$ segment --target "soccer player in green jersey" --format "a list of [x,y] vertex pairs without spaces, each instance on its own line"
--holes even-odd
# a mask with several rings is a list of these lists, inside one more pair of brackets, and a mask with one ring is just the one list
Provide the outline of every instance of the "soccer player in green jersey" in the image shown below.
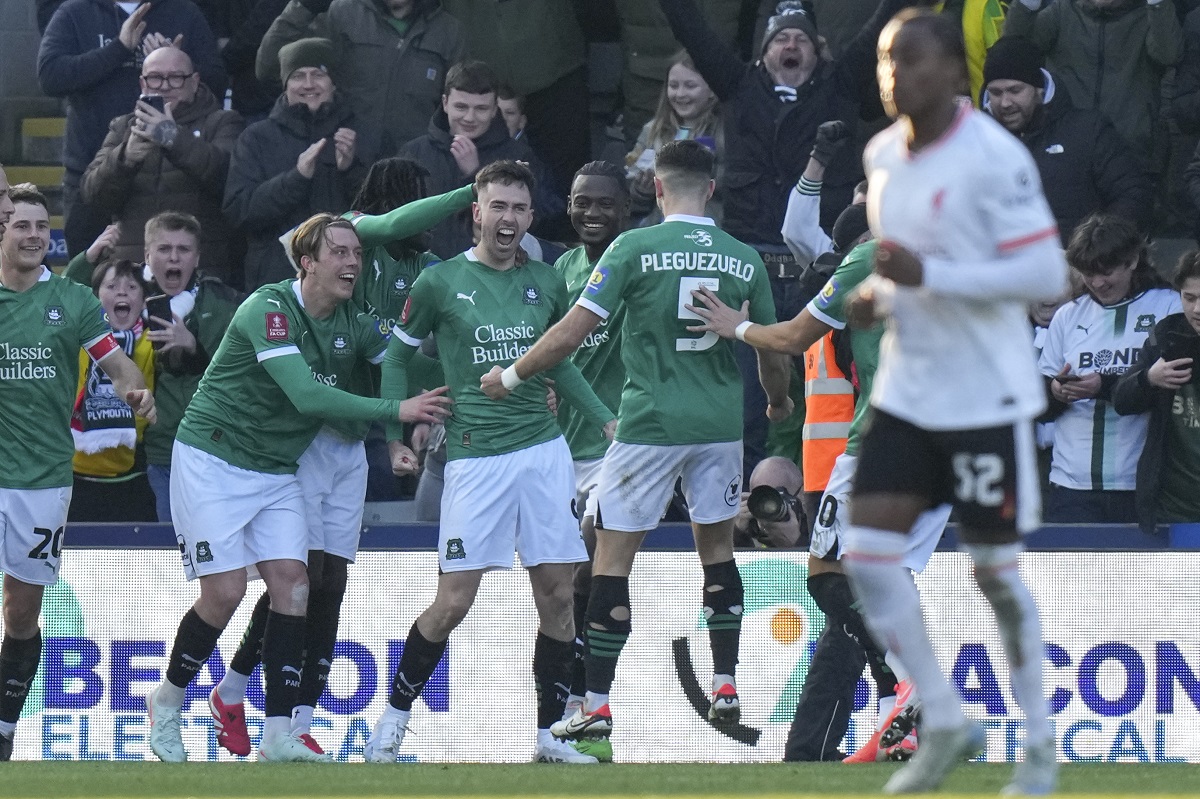
[[[630,196],[624,170],[608,162],[596,161],[587,164],[576,173],[568,200],[568,216],[582,245],[563,254],[555,263],[555,268],[567,283],[568,301],[573,304],[583,292],[598,261],[613,240],[629,227]],[[603,457],[610,440],[583,414],[571,404],[565,404],[558,412],[559,424],[571,450],[575,471],[575,511],[590,556],[595,550],[594,500]],[[620,349],[624,309],[620,308],[594,333],[587,337],[571,359],[607,407],[618,408],[625,375]],[[575,571],[574,622],[576,635],[575,662],[566,710],[567,718],[582,705],[585,680],[584,616],[591,585],[591,561],[578,564]],[[576,742],[576,748],[603,759],[611,759],[611,750],[606,741],[587,740]]]
[[301,277],[260,288],[239,308],[180,425],[172,458],[171,493],[173,515],[187,578],[200,580],[200,597],[180,623],[163,682],[147,697],[151,749],[162,760],[179,763],[187,758],[180,731],[180,715],[187,687],[214,649],[217,639],[245,595],[248,567],[256,567],[271,597],[263,639],[262,657],[266,696],[266,716],[259,759],[294,761],[326,760],[291,732],[291,715],[299,692],[305,642],[308,583],[306,565],[309,543],[304,492],[296,475],[299,460],[326,420],[440,421],[449,402],[439,390],[402,402],[361,397],[340,389],[361,361],[382,361],[387,340],[374,321],[349,303],[361,268],[361,245],[350,222],[321,213],[302,224],[292,239],[292,253]]
[[[707,285],[727,302],[748,307],[751,318],[767,324],[776,320],[767,274],[757,253],[721,231],[702,213],[713,190],[713,154],[696,141],[676,141],[664,146],[656,156],[654,189],[665,218],[661,224],[624,233],[613,242],[592,273],[587,288],[565,318],[507,370],[494,367],[480,382],[488,396],[501,400],[531,378],[570,355],[617,307],[626,307],[622,353],[628,375],[622,395],[616,438],[604,457],[596,506],[597,544],[587,619],[586,695],[584,708],[552,728],[558,736],[576,738],[611,732],[612,720],[608,699],[618,657],[630,633],[629,573],[645,533],[657,525],[677,479],[682,479],[704,577],[703,599],[714,663],[713,696],[708,719],[719,724],[734,724],[741,716],[735,681],[743,599],[742,583],[733,555],[733,519],[737,515],[742,483],[742,383],[731,346],[715,334],[689,335],[685,327],[697,317],[684,307],[696,289]],[[779,421],[791,413],[789,365],[784,357],[759,353],[759,370],[772,418]]]
[[[533,178],[527,166],[510,161],[495,161],[478,171],[474,217],[481,230],[477,246],[422,273],[414,285],[400,323],[394,330],[383,372],[384,396],[404,396],[409,362],[424,337],[435,333],[456,413],[446,422],[448,445],[440,524],[438,589],[433,603],[417,618],[408,634],[386,709],[376,724],[363,754],[369,762],[396,762],[414,702],[445,651],[448,637],[470,609],[486,570],[511,567],[514,548],[528,572],[540,622],[534,647],[533,668],[537,694],[537,761],[596,763],[553,737],[548,728],[562,717],[573,657],[572,582],[574,565],[588,557],[569,506],[574,492],[571,453],[547,404],[544,381],[532,381],[502,404],[491,401],[480,391],[479,378],[495,364],[511,363],[568,310],[565,281],[549,266],[536,260],[517,265],[519,242],[531,223]],[[582,408],[597,429],[615,425],[612,413],[599,401],[575,366],[566,362],[551,373],[564,400]]]
[[85,349],[112,381],[117,395],[124,398],[138,415],[155,420],[154,400],[137,365],[128,358],[112,336],[99,301],[88,288],[54,275],[42,262],[49,245],[49,220],[45,198],[30,185],[10,188],[0,166],[0,440],[4,440],[5,466],[0,472],[0,567],[3,571],[3,641],[0,645],[0,761],[11,759],[15,728],[42,654],[39,618],[45,586],[57,582],[64,531],[72,491],[74,445],[69,424],[77,389],[80,349]]

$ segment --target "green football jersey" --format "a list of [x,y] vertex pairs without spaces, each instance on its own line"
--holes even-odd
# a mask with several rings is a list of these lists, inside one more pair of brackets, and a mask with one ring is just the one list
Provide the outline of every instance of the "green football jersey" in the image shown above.
[[340,304],[330,317],[320,320],[310,317],[304,309],[297,279],[260,287],[239,307],[180,425],[178,439],[242,469],[267,473],[295,473],[298,459],[326,420],[301,413],[263,365],[271,358],[300,354],[308,366],[313,381],[339,390],[328,393],[327,409],[330,419],[351,418],[387,420],[396,416],[396,404],[356,396],[344,390],[355,365],[365,361],[380,363],[387,343],[376,322],[348,302]]
[[80,348],[84,348],[98,358],[112,350],[103,346],[111,332],[99,301],[88,288],[57,276],[44,268],[41,279],[25,292],[14,292],[0,285],[0,428],[5,464],[0,471],[0,486],[15,489],[34,489],[70,486],[73,480],[72,459],[75,451],[70,424],[78,383]]
[[743,425],[743,387],[732,344],[713,333],[697,334],[686,330],[700,319],[683,306],[697,303],[691,292],[706,285],[729,306],[739,309],[744,301],[750,300],[750,321],[766,325],[776,321],[768,277],[758,253],[717,228],[711,219],[673,214],[660,224],[622,233],[603,255],[578,303],[606,319],[624,305],[627,315],[621,327],[623,361],[628,376],[622,393],[616,440],[627,443],[677,445],[741,440]]
[[[618,409],[625,378],[625,369],[620,352],[621,330],[625,316],[624,306],[620,306],[592,332],[570,358],[605,405],[614,410]],[[589,460],[601,458],[610,444],[604,434],[587,415],[570,403],[564,403],[558,409],[558,421],[575,460]],[[569,303],[574,304],[587,285],[596,263],[588,261],[585,247],[578,247],[562,255],[555,263],[555,268],[566,282]]]
[[[818,295],[806,306],[813,316],[839,331],[847,328],[845,302],[856,287],[872,273],[872,265],[877,242],[869,241],[854,248],[844,259]],[[874,375],[878,367],[880,344],[885,328],[884,323],[880,322],[867,329],[850,329],[850,341],[859,391],[845,452],[856,455],[869,411],[869,401]]]
[[[568,307],[565,282],[551,266],[535,260],[501,272],[477,261],[470,250],[423,272],[415,282],[400,326],[393,331],[391,348],[405,348],[408,354],[431,332],[436,336],[447,384],[454,402],[453,415],[446,422],[448,460],[496,455],[527,448],[562,435],[554,415],[548,410],[545,379],[538,375],[518,387],[503,401],[490,400],[481,390],[480,378],[495,366],[508,366],[525,353],[544,332],[562,317]],[[551,370],[548,374],[559,381],[559,387],[569,394],[571,378],[586,390],[586,385],[575,367],[566,362],[563,370]],[[598,428],[613,416],[592,396],[591,413]],[[389,372],[394,360],[390,355],[384,367],[384,395],[390,397],[392,389]],[[403,362],[404,354],[397,354],[398,362]]]

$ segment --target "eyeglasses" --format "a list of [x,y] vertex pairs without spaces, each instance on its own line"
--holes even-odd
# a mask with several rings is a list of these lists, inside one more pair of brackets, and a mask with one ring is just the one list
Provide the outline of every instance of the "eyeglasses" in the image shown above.
[[152,73],[141,76],[147,87],[154,89],[170,88],[175,89],[181,88],[187,80],[195,73],[172,73],[167,75]]

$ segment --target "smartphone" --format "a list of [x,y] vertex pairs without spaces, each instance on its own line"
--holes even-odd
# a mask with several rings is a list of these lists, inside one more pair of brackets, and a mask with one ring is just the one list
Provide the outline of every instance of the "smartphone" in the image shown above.
[[[170,297],[164,293],[147,298],[145,302],[146,311],[149,317],[157,317],[163,320],[171,321],[173,317],[170,302]],[[163,325],[155,322],[152,319],[148,319],[148,323],[151,329],[163,329]]]
[[165,112],[164,98],[160,95],[146,95],[142,94],[139,98],[140,101],[149,105],[161,113]]
[[1169,331],[1164,336],[1163,342],[1162,357],[1165,361],[1171,361],[1183,358],[1189,358],[1193,359],[1192,381],[1195,382],[1200,374],[1200,337],[1189,331]]
[[1063,383],[1068,383],[1080,381],[1083,377],[1080,375],[1071,373],[1064,375],[1056,375],[1053,379],[1058,382]]

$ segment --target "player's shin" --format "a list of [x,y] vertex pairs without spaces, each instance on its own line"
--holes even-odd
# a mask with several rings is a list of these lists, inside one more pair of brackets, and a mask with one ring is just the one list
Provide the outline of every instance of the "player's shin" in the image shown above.
[[299,694],[304,656],[304,639],[305,617],[285,614],[270,611],[263,637],[262,657],[265,693],[265,717],[264,738],[290,734],[291,715]]
[[403,711],[409,711],[436,667],[446,650],[448,639],[440,642],[432,642],[425,638],[419,630],[418,625],[415,621],[409,632],[393,682],[389,701],[390,707]]
[[591,711],[606,703],[615,675],[616,664],[631,631],[630,613],[629,582],[628,577],[592,575],[592,591],[586,614],[586,629],[587,655],[585,659],[587,695],[587,710]]
[[722,684],[733,682],[736,674],[743,608],[743,585],[735,560],[723,562],[704,566],[703,610],[705,615],[712,652],[715,690]]
[[39,629],[30,639],[18,639],[6,634],[0,647],[0,734],[10,739],[21,712],[40,661],[42,646],[42,637]]
[[236,704],[244,701],[249,678],[255,667],[261,662],[263,636],[270,607],[269,595],[265,590],[254,608],[237,650],[231,658],[229,666],[216,689],[221,700],[228,704]]
[[568,691],[568,686],[574,658],[575,641],[559,641],[540,632],[536,636],[533,661],[534,680],[537,693],[537,725],[539,730],[547,730],[563,717]]

